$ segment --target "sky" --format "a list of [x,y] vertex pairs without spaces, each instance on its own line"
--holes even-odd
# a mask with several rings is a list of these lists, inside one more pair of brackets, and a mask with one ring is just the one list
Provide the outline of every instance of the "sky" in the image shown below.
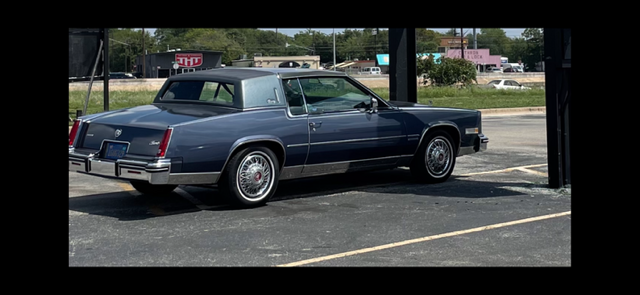
[[[522,37],[521,34],[525,29],[523,28],[503,28],[506,34],[506,36],[511,38],[516,37]],[[286,34],[292,37],[297,33],[301,31],[305,31],[309,28],[278,28],[278,32]],[[330,28],[310,28],[315,31],[319,31],[325,34],[331,34],[334,30]],[[452,28],[428,28],[429,30],[433,30],[439,32],[444,33],[450,30]],[[466,34],[472,34],[472,28],[463,28]],[[262,30],[266,30],[275,31],[275,28],[258,28]],[[336,32],[340,32],[344,31],[344,28],[335,28]],[[476,33],[478,33],[481,31],[477,28]],[[361,28],[352,28],[355,29],[363,29]],[[459,28],[456,29],[459,31]]]

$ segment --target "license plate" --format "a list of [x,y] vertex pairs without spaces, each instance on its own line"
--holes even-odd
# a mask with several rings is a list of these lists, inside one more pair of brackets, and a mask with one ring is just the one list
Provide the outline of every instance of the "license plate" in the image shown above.
[[105,145],[104,158],[108,159],[112,159],[115,160],[123,158],[126,154],[128,147],[128,143],[106,142]]

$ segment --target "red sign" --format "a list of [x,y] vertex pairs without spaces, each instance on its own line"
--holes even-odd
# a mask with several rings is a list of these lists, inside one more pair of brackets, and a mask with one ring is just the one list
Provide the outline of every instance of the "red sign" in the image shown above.
[[203,54],[201,53],[181,53],[175,55],[175,59],[177,63],[180,67],[196,67],[202,65],[203,61]]

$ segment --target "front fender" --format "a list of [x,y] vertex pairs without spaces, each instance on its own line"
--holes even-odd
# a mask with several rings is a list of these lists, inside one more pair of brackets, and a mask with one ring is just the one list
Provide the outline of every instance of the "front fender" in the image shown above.
[[460,144],[462,140],[461,136],[461,132],[459,126],[455,123],[451,121],[434,121],[426,124],[422,131],[416,152],[419,148],[422,143],[424,138],[428,131],[438,127],[444,127],[455,128],[457,134],[458,134],[457,138],[454,138],[454,140],[457,140],[457,146],[458,150],[460,148]]

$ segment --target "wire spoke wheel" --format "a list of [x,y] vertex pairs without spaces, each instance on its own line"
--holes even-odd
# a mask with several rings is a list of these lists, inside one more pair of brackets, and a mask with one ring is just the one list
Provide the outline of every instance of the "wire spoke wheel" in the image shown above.
[[432,140],[429,144],[426,151],[425,156],[425,163],[430,174],[431,174],[435,177],[441,176],[447,173],[449,169],[451,164],[452,154],[452,148],[449,142],[443,138],[437,137]]
[[237,177],[238,188],[239,188],[243,195],[249,198],[261,198],[271,186],[273,182],[272,164],[266,155],[260,152],[254,152],[249,154],[243,159],[238,168]]

